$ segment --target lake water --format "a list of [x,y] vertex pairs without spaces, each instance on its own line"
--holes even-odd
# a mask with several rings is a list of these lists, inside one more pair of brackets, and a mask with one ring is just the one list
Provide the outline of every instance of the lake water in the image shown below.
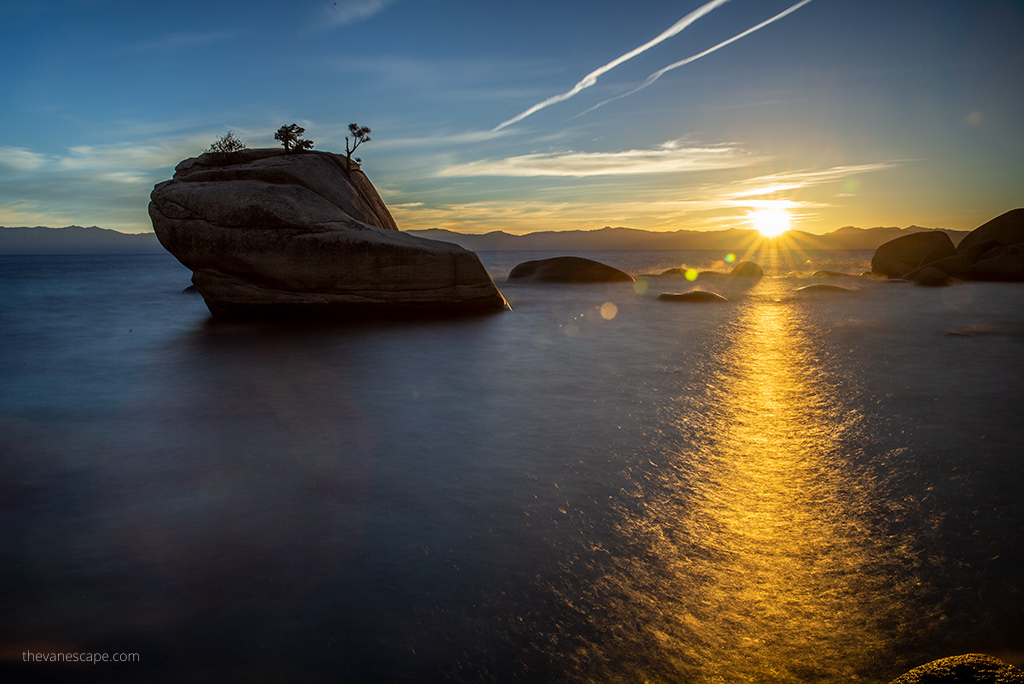
[[[503,283],[514,264],[551,253],[483,253],[482,258],[513,307],[511,312],[445,321],[213,323],[200,297],[182,292],[191,274],[169,256],[0,257],[0,654],[5,681],[72,676],[95,681],[237,681],[884,682],[928,659],[984,651],[1019,664],[1024,660],[1024,398],[1024,284],[976,283],[936,289],[850,278],[812,279],[816,269],[865,271],[870,252],[759,256],[769,274],[752,288],[720,290],[730,301],[705,305],[658,301],[658,293],[720,287],[710,279],[642,278],[635,284],[564,286]],[[680,266],[725,269],[724,254],[610,251],[590,255],[638,275]],[[139,653],[139,662],[84,666],[23,663],[24,650]],[[825,281],[859,290],[851,295],[813,296],[796,288]]]

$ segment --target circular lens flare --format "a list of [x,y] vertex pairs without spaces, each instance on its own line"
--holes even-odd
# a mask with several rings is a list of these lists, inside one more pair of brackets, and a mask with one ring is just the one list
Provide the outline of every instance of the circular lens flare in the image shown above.
[[752,212],[747,216],[753,228],[766,237],[777,237],[791,228],[791,219],[788,211],[781,209],[762,209]]

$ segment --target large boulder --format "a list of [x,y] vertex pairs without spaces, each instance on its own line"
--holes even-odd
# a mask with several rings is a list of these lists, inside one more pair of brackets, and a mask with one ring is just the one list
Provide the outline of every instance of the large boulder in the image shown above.
[[936,660],[911,670],[894,680],[889,684],[964,684],[968,683],[983,684],[1024,684],[1024,672],[1010,664],[991,656],[983,654],[966,654]]
[[1024,242],[994,249],[986,254],[973,266],[972,277],[976,280],[1018,282],[1024,282]]
[[1024,208],[1018,208],[1007,212],[989,221],[968,234],[960,242],[957,249],[962,254],[970,252],[986,241],[991,241],[1006,246],[1024,242]]
[[965,236],[958,247],[958,252],[973,264],[971,276],[976,280],[986,280],[1024,282],[1024,208],[1018,208],[1005,213],[989,221]]
[[908,234],[879,245],[872,258],[871,265],[873,272],[893,278],[901,278],[927,260],[934,261],[956,255],[956,249],[947,233],[939,231],[931,231]]
[[905,279],[917,282],[920,275],[926,271],[940,271],[945,274],[954,278],[961,279],[966,279],[970,278],[972,274],[973,266],[967,257],[959,254],[953,254],[955,255],[932,261],[925,260],[923,265],[907,273],[903,276]]
[[508,280],[520,280],[532,282],[557,283],[588,283],[633,282],[633,277],[620,270],[597,261],[575,256],[562,256],[524,262],[512,269],[508,276]]
[[214,315],[272,315],[296,313],[467,313],[499,309],[508,306],[476,255],[456,245],[417,237],[400,232],[377,191],[355,163],[349,169],[344,157],[324,152],[287,153],[283,150],[249,150],[226,154],[206,154],[180,162],[172,179],[154,186],[149,210],[156,234],[162,245],[193,272],[193,283]]

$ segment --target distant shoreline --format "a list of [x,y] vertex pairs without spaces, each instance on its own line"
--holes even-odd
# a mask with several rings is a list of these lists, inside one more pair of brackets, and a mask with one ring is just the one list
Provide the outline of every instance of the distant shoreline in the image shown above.
[[[544,231],[515,235],[499,231],[483,234],[464,234],[442,229],[402,231],[416,236],[453,243],[475,252],[499,251],[634,251],[745,250],[762,239],[754,230],[690,231],[657,232],[617,227],[606,227],[598,230]],[[73,255],[166,254],[153,232],[127,233],[96,227],[71,226],[58,228],[38,227],[0,227],[0,255]],[[780,246],[798,247],[804,250],[869,250],[901,235],[936,230],[948,233],[956,245],[968,232],[911,226],[906,228],[882,227],[867,229],[845,227],[821,236],[794,230],[778,239]]]

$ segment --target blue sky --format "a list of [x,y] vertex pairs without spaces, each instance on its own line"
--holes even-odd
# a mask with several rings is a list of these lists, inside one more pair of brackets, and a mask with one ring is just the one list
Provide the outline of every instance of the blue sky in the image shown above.
[[372,140],[359,149],[365,169],[403,229],[439,227],[466,232],[595,229],[608,225],[660,230],[748,227],[748,215],[762,209],[784,209],[799,229],[823,233],[842,226],[909,225],[969,229],[1024,202],[1024,2],[1017,0],[809,0],[723,0],[701,1],[573,0],[365,0],[142,3],[118,0],[12,1],[0,4],[0,225],[96,225],[131,232],[151,230],[146,210],[152,185],[171,176],[176,162],[197,154],[230,128],[251,147],[277,146],[272,133],[282,124],[298,122],[320,150],[343,151],[349,122],[370,126]]

